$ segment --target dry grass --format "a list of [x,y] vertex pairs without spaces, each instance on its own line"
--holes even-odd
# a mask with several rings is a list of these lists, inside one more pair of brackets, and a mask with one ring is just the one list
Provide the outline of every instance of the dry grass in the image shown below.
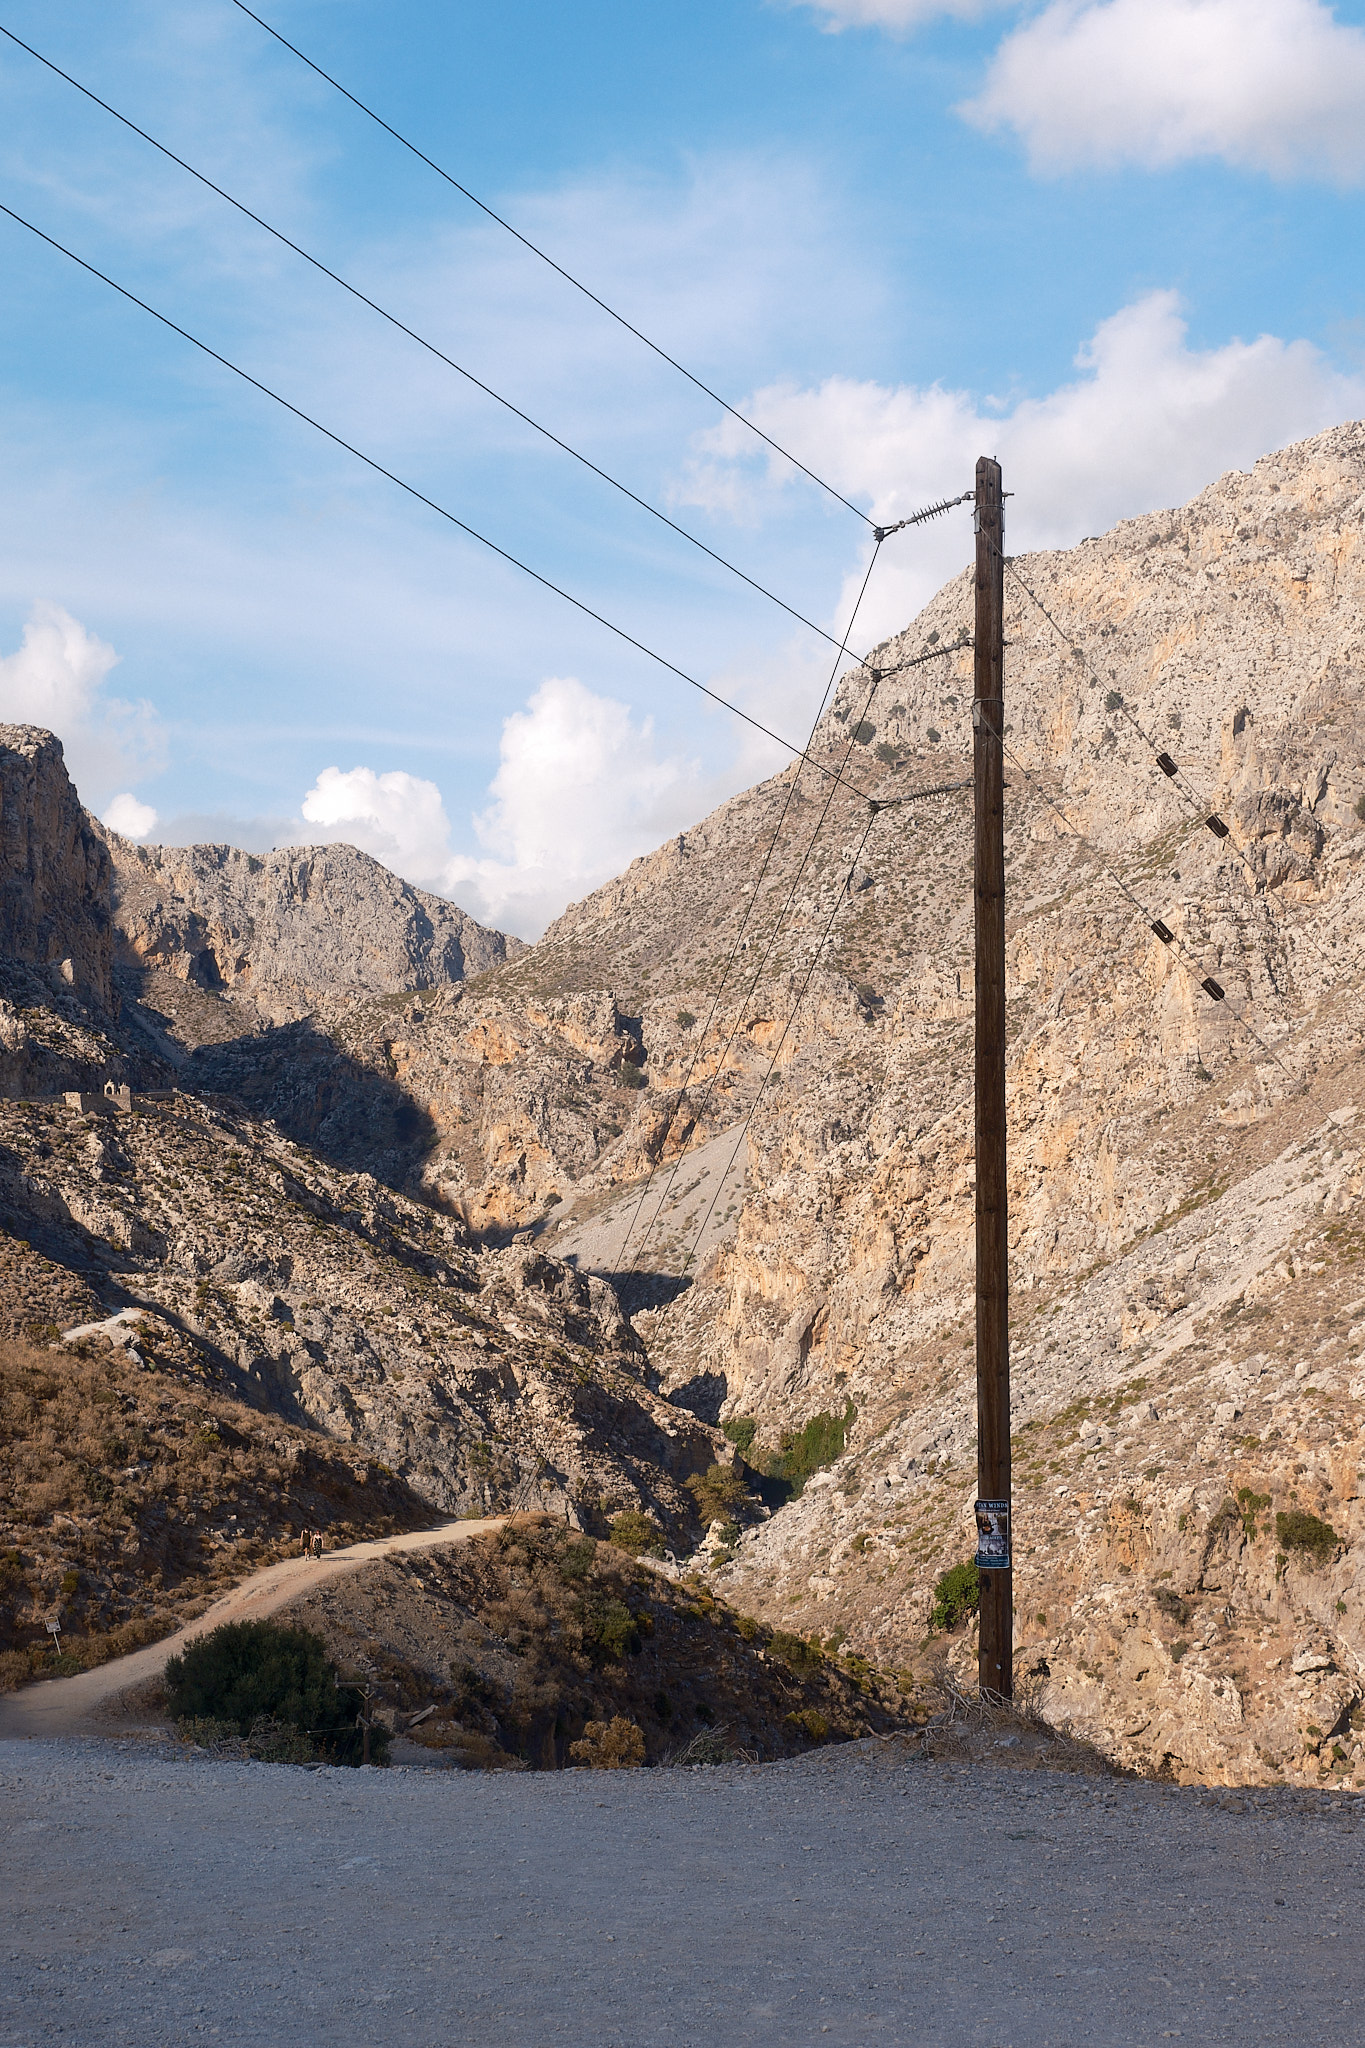
[[[362,1453],[256,1412],[174,1370],[140,1366],[102,1337],[77,1347],[40,1348],[19,1339],[0,1343],[0,1687],[11,1687],[39,1671],[78,1670],[170,1633],[236,1581],[290,1550],[304,1524],[323,1527],[331,1545],[431,1523],[433,1513],[402,1483]],[[60,1618],[62,1658],[53,1660],[46,1619]]]
[[987,1764],[1016,1769],[1049,1769],[1102,1777],[1129,1776],[1092,1744],[1054,1728],[1046,1717],[1046,1689],[1043,1681],[1026,1681],[1011,1701],[988,1692],[970,1694],[962,1690],[946,1665],[937,1669],[920,1696],[931,1712],[917,1739],[917,1752],[927,1760]]

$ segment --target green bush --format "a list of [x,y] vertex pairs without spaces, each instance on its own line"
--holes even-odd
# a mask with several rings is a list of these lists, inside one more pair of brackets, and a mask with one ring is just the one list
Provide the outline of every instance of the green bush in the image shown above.
[[570,1583],[586,1579],[592,1572],[596,1556],[596,1543],[591,1537],[585,1536],[567,1543],[561,1552],[558,1561],[559,1575],[564,1582]]
[[862,721],[854,728],[852,736],[855,743],[865,746],[870,744],[875,737],[876,725],[867,721]]
[[613,1599],[600,1603],[593,1603],[585,1608],[581,1622],[585,1644],[599,1652],[607,1661],[617,1661],[629,1651],[636,1654],[641,1646],[635,1618],[623,1602]]
[[[359,1763],[362,1752],[361,1734],[354,1724],[361,1700],[353,1688],[340,1686],[322,1639],[311,1631],[260,1621],[228,1623],[197,1639],[167,1663],[165,1675],[170,1713],[175,1720],[230,1722],[244,1740],[263,1722],[285,1724],[309,1738],[318,1753],[340,1763]],[[376,1726],[371,1735],[371,1760],[379,1761],[387,1747],[388,1731]]]
[[769,1654],[778,1658],[796,1672],[812,1672],[819,1669],[824,1659],[819,1647],[796,1635],[783,1631],[775,1631],[769,1640],[767,1647]]
[[680,1009],[676,1014],[676,1022],[679,1028],[685,1031],[691,1030],[697,1022],[695,1014],[685,1009]]
[[1276,1535],[1284,1550],[1297,1549],[1308,1553],[1318,1562],[1326,1561],[1343,1539],[1329,1524],[1302,1509],[1276,1513],[1275,1519]]
[[810,1418],[800,1432],[783,1436],[780,1453],[768,1464],[771,1476],[787,1480],[798,1496],[806,1482],[815,1472],[832,1464],[844,1451],[848,1431],[858,1412],[850,1398],[841,1416],[825,1410]]
[[934,1586],[934,1597],[929,1622],[930,1632],[940,1632],[952,1629],[978,1609],[980,1588],[978,1568],[974,1560],[955,1565],[941,1576]]
[[708,1527],[714,1520],[731,1520],[733,1510],[748,1497],[743,1482],[733,1468],[716,1463],[704,1473],[694,1474],[685,1483],[696,1499],[699,1516]]
[[662,1556],[666,1547],[662,1530],[645,1514],[636,1510],[626,1510],[616,1515],[611,1522],[611,1541],[620,1549],[634,1556],[644,1554]]
[[721,1423],[722,1434],[734,1445],[742,1457],[747,1460],[754,1444],[758,1426],[755,1418],[737,1415]]
[[1116,689],[1110,689],[1106,694],[1104,702],[1105,710],[1112,713],[1122,707],[1124,700],[1121,692]]

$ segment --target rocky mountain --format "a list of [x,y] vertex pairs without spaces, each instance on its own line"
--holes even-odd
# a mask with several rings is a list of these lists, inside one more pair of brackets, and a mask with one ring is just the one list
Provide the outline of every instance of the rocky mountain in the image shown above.
[[[1074,550],[1015,561],[1007,582],[1010,1101],[1021,1667],[1047,1684],[1055,1710],[1130,1764],[1202,1776],[1360,1778],[1365,1646],[1354,1555],[1365,1376],[1365,1237],[1360,1226],[1361,992],[1365,433],[1350,425],[1222,479],[1186,508],[1133,521]],[[973,1473],[970,816],[963,794],[869,807],[964,779],[970,758],[970,590],[964,574],[841,686],[806,766],[750,791],[565,915],[528,958],[480,983],[479,1000],[526,1010],[605,984],[641,1025],[643,1090],[631,1125],[553,1212],[556,1249],[675,1285],[635,1319],[662,1389],[729,1423],[755,1465],[813,1423],[840,1455],[794,1504],[723,1543],[718,1583],[752,1611],[896,1664],[917,1654],[940,1573],[970,1554]],[[713,1193],[693,1167],[731,1133],[748,1175],[711,1209],[712,1247],[689,1265]],[[665,1158],[642,1206],[639,1172]]]
[[[102,827],[112,863],[112,911],[118,964],[136,975],[132,987],[150,1004],[160,997],[173,1024],[183,1012],[195,1037],[209,1024],[212,1037],[230,1036],[245,1018],[279,1024],[368,995],[456,984],[526,952],[523,942],[480,925],[452,903],[416,888],[352,845],[284,847],[262,857],[227,846],[139,846]],[[186,999],[167,981],[220,999],[214,1030],[215,1005]]]
[[[89,1071],[175,1071],[180,1095],[105,1127],[6,1104],[10,1218],[26,1287],[83,1285],[104,1309],[128,1300],[170,1320],[253,1399],[370,1447],[434,1503],[498,1504],[544,1492],[581,1522],[637,1501],[694,1541],[684,1479],[739,1446],[698,1561],[735,1606],[856,1660],[908,1671],[933,1652],[971,1667],[968,1625],[926,1639],[938,1578],[970,1554],[974,1486],[970,882],[970,583],[964,574],[841,684],[805,761],[745,793],[563,915],[536,947],[467,981],[381,989],[384,965],[313,986],[304,936],[279,951],[292,993],[245,1030],[219,1028],[233,994],[157,966],[184,999],[99,1022],[33,939],[25,1034],[102,1032]],[[1016,559],[1007,573],[1009,1071],[1019,1670],[1045,1689],[1050,1711],[1125,1763],[1189,1777],[1365,1783],[1365,1591],[1355,1561],[1365,1524],[1365,1166],[1360,1028],[1365,896],[1365,429],[1351,424],[1221,479],[1186,507],[1130,521],[1076,549]]]
[[[1019,560],[1007,580],[1010,1121],[1021,1669],[1045,1674],[1055,1709],[1129,1763],[1208,1776],[1360,1777],[1365,1635],[1355,1557],[1365,1388],[1360,1055],[1365,659],[1365,432],[1352,425],[1222,479],[1183,510],[1133,521],[1074,551]],[[724,1389],[720,1413],[770,1447],[820,1414],[851,1416],[844,1453],[798,1502],[741,1539],[720,1580],[739,1603],[893,1661],[923,1638],[937,1575],[969,1553],[973,1488],[970,818],[957,796],[877,812],[841,787],[817,833],[807,810],[748,926],[773,963],[730,1000],[737,1041],[788,1032],[747,1133],[749,1185],[727,1242],[670,1307],[638,1321],[663,1387]],[[845,677],[820,743],[873,798],[960,779],[969,761],[970,590],[964,576],[871,659],[881,678]],[[624,878],[616,911],[630,936],[672,917],[688,849],[671,845]],[[733,807],[711,826],[746,854],[714,901],[725,933],[766,841]],[[706,982],[688,945],[649,977],[699,1011]],[[553,936],[564,958],[595,943],[599,903],[571,911]],[[838,905],[802,1007],[792,981]]]
[[[221,1488],[209,1514],[199,1481],[177,1476],[175,1449],[148,1454],[170,1491],[161,1498],[118,1464],[127,1446],[117,1429],[55,1436],[29,1397],[35,1364],[20,1362],[0,1426],[0,1461],[27,1475],[0,1507],[0,1547],[25,1595],[2,1620],[21,1663],[65,1574],[93,1576],[109,1502],[125,1548],[158,1583],[155,1612],[171,1619],[222,1558],[199,1528],[229,1515],[240,1570],[273,1553],[304,1516],[287,1470],[325,1471],[348,1502],[326,1518],[350,1529],[403,1516],[475,1512],[516,1502],[602,1534],[618,1512],[644,1511],[683,1549],[695,1537],[697,1508],[684,1482],[713,1464],[721,1441],[704,1422],[662,1400],[649,1383],[643,1350],[608,1284],[529,1248],[486,1250],[457,1217],[304,1148],[234,1095],[195,1092],[186,1053],[111,968],[117,870],[70,788],[57,741],[25,728],[0,728],[0,817],[10,854],[0,1000],[0,1331],[39,1347],[59,1393],[63,1348],[167,1380],[167,1397],[140,1405],[212,1417],[237,1404],[242,1445],[261,1443],[267,1477]],[[283,964],[330,961],[331,989],[360,988],[381,968],[414,977],[454,968],[458,911],[441,927],[389,876],[390,925],[378,914],[372,864],[329,851],[317,868],[318,930],[291,951],[257,952],[262,982],[280,988]],[[98,1608],[106,1634],[145,1620],[144,1609],[111,1564]],[[256,1019],[215,1048],[225,1058],[244,1044],[243,1072],[288,1032]],[[258,1417],[284,1427],[278,1473]],[[367,923],[347,910],[346,877],[360,879]],[[334,1448],[298,1463],[298,1431]],[[303,903],[307,862],[281,869]],[[385,1483],[357,1493],[372,1466]]]

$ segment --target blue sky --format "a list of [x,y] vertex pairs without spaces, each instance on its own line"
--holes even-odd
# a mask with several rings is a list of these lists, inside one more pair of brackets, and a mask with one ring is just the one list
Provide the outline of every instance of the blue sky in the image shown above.
[[[1051,6],[937,6],[934,0],[576,5],[261,0],[267,19],[877,519],[967,487],[975,453],[998,452],[1010,471],[1014,546],[1064,544],[1130,513],[1184,499],[1227,467],[1365,409],[1365,8],[1300,0],[1059,0]],[[14,226],[0,219],[0,714],[53,724],[91,806],[147,836],[354,840],[495,921],[532,935],[555,909],[782,758],[678,682],[504,566]],[[800,480],[308,72],[228,0],[11,2],[0,21],[584,452],[826,627],[841,626],[867,556],[867,528]],[[803,730],[829,672],[820,644],[367,313],[14,46],[0,43],[0,199],[687,670],[785,733]],[[961,513],[885,548],[854,641],[895,629],[967,555],[970,525]]]

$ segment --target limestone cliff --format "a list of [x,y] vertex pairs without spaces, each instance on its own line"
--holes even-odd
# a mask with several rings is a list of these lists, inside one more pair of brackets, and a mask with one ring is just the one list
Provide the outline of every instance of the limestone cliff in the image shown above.
[[82,808],[66,772],[61,742],[50,733],[28,725],[1,725],[0,730],[0,960],[34,969],[55,994],[68,988],[103,1011],[110,1004],[112,938],[109,911],[109,859],[98,832]]
[[[366,853],[346,844],[279,848],[262,858],[228,846],[142,847],[106,832],[113,865],[113,913],[120,963],[226,996],[272,1023],[296,1019],[324,1005],[376,993],[453,984],[520,955],[523,942],[481,926],[457,906],[405,882]],[[148,993],[169,993],[158,980]]]
[[[1365,1256],[1358,1149],[1365,797],[1365,432],[1353,424],[1223,478],[1184,509],[1143,517],[1070,551],[1020,559],[1007,583],[1010,1117],[1022,1669],[1044,1673],[1056,1706],[1130,1762],[1200,1776],[1364,1776],[1365,1626],[1353,1557],[1363,1535]],[[962,780],[970,759],[970,598],[964,575],[860,671],[845,677],[807,765],[748,793],[566,914],[528,958],[485,985],[508,1002],[602,984],[642,1023],[652,1140],[689,1064],[696,1140],[728,1125],[748,1152],[745,1190],[726,1194],[705,1264],[687,1267],[700,1224],[689,1154],[662,1226],[633,1243],[642,1268],[696,1276],[670,1304],[636,1318],[664,1389],[755,1428],[754,1460],[820,1412],[851,1416],[847,1451],[797,1502],[741,1534],[717,1571],[740,1603],[887,1662],[919,1656],[936,1576],[969,1552],[973,1452],[970,815],[956,794],[869,813],[867,804]],[[640,1190],[602,1189],[560,1248],[619,1246]]]

